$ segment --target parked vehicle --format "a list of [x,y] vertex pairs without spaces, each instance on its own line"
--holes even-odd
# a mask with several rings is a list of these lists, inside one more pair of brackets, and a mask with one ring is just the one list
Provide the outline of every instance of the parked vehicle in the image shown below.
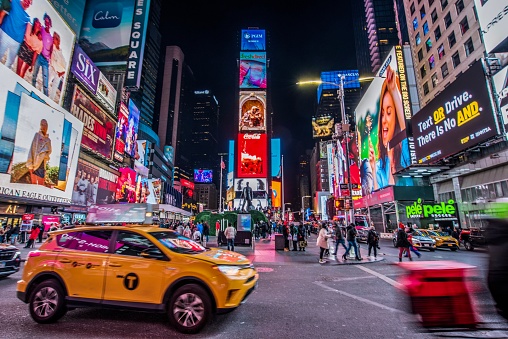
[[361,226],[356,226],[357,232],[357,242],[367,243],[367,239],[369,230],[369,228]]
[[0,278],[6,277],[19,271],[21,261],[20,252],[18,248],[12,245],[8,244],[0,244]]
[[471,251],[476,247],[486,247],[487,245],[484,234],[484,230],[480,228],[472,228],[468,229],[463,229],[459,236],[460,241],[463,243],[466,250]]
[[[423,249],[427,249],[432,252],[434,252],[436,248],[436,241],[424,234],[418,230],[414,230],[413,232],[412,243],[413,241],[413,246],[419,250]],[[397,237],[397,232],[394,232],[392,238],[393,246],[396,247]]]
[[436,248],[449,249],[452,251],[457,251],[459,248],[459,242],[454,238],[448,235],[447,233],[424,229],[419,229],[418,231],[436,241]]

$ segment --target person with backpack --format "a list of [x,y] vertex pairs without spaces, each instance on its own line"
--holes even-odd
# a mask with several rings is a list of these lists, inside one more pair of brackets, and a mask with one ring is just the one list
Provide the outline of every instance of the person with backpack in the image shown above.
[[368,257],[371,257],[371,251],[373,248],[374,258],[377,258],[377,252],[379,237],[378,233],[375,231],[375,227],[371,225],[367,235],[368,253]]
[[405,250],[408,253],[408,257],[411,262],[412,260],[410,250],[411,245],[408,239],[407,233],[406,233],[404,224],[403,223],[399,223],[399,225],[397,233],[397,238],[396,245],[399,249],[399,262],[402,262],[402,256]]

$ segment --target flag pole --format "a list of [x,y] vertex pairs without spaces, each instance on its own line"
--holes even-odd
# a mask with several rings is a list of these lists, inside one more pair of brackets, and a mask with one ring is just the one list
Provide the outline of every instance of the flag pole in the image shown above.
[[221,155],[220,170],[220,180],[219,197],[219,213],[222,213],[223,209],[222,200],[222,189],[223,171],[223,155]]
[[282,220],[285,221],[285,211],[284,192],[284,159],[282,154],[281,157],[281,183],[282,189],[281,189],[282,207]]

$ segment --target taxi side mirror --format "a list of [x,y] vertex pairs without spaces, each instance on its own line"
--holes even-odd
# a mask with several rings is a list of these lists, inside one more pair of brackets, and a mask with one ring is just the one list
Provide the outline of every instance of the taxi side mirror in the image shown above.
[[169,260],[168,259],[158,248],[154,248],[150,249],[147,249],[141,252],[140,255],[141,257],[149,259],[165,260]]

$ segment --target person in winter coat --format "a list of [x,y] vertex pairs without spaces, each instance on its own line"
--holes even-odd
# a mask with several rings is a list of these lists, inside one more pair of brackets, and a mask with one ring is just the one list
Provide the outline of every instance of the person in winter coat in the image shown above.
[[289,240],[290,234],[289,229],[287,225],[283,225],[282,228],[282,234],[284,238],[284,251],[289,251]]
[[296,225],[292,225],[291,228],[291,235],[293,246],[293,251],[297,251],[298,237],[298,229]]
[[299,251],[303,250],[304,252],[307,245],[306,236],[306,231],[303,225],[299,225],[298,230],[298,237]]
[[346,250],[346,251],[342,257],[345,260],[347,260],[347,254],[350,250],[352,246],[354,249],[355,255],[355,259],[357,260],[361,260],[363,259],[359,256],[359,252],[356,240],[357,233],[355,225],[352,223],[346,227],[346,239],[348,242],[348,246]]
[[371,251],[373,248],[374,258],[378,257],[377,256],[377,250],[379,238],[379,236],[375,230],[375,226],[370,226],[370,228],[367,237],[368,250],[368,254],[369,258],[371,255]]
[[334,227],[334,235],[336,243],[335,244],[335,251],[334,253],[338,260],[339,255],[338,254],[338,249],[340,243],[347,252],[347,248],[345,244],[345,239],[343,231],[340,225],[339,224],[335,224]]
[[408,254],[409,260],[412,261],[411,254],[409,249],[411,245],[408,239],[407,233],[406,233],[404,224],[400,223],[399,222],[399,227],[397,233],[397,238],[396,245],[399,249],[399,262],[403,261],[402,260],[402,255],[405,250]]
[[320,248],[320,252],[319,263],[322,264],[327,262],[323,258],[324,253],[327,248],[328,248],[328,244],[327,240],[331,235],[332,234],[328,234],[327,230],[326,225],[327,224],[323,223],[318,234],[316,245]]

